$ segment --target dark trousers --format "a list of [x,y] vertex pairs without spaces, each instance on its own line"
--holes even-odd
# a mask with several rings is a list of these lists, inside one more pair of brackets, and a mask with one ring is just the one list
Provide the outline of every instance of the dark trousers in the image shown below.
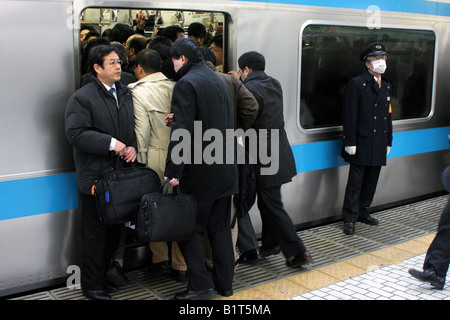
[[238,218],[238,231],[237,246],[241,254],[247,251],[253,250],[258,248],[258,244],[255,232],[248,212],[242,215],[244,216]]
[[[186,262],[187,266],[189,279],[187,289],[197,291],[212,288],[217,288],[223,290],[231,290],[234,272],[235,263],[234,252],[232,241],[230,221],[231,217],[231,196],[227,196],[219,199],[208,201],[198,201],[197,228],[195,236],[188,241],[178,243]],[[204,247],[203,240],[206,231],[211,245],[212,253],[212,259],[214,268],[212,276],[209,274],[206,268],[204,256]]]
[[429,248],[428,248],[423,267],[425,269],[434,269],[437,275],[445,278],[447,274],[449,266],[450,260],[450,200],[446,206],[442,214],[440,219],[437,233]]
[[349,174],[345,194],[344,202],[342,211],[344,222],[356,222],[358,217],[358,216],[365,217],[369,217],[368,209],[372,203],[376,189],[381,168],[381,166],[363,166],[354,164],[350,164]]
[[281,249],[285,257],[288,258],[304,253],[306,249],[296,232],[295,227],[291,219],[285,210],[281,198],[281,185],[270,188],[260,189],[257,190],[257,205],[261,215],[262,223],[262,244],[270,246],[274,245],[278,245]]
[[83,257],[81,273],[81,285],[83,289],[90,290],[103,290],[106,283],[106,273],[111,263],[112,258],[118,247],[121,232],[120,225],[111,226],[107,226],[100,221],[100,217],[96,205],[94,196],[80,194],[80,201],[82,214],[83,250]]

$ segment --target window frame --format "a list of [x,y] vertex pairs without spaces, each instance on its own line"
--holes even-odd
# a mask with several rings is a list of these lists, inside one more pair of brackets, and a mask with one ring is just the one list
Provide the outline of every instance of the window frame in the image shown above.
[[[297,84],[296,92],[297,91],[296,103],[297,109],[297,128],[304,134],[309,135],[342,132],[342,125],[336,125],[323,127],[309,128],[305,128],[302,126],[301,119],[302,104],[301,100],[302,96],[302,74],[303,44],[303,37],[306,28],[310,26],[318,26],[367,28],[367,26],[362,24],[339,21],[321,20],[307,20],[300,27],[298,39],[298,61]],[[434,39],[434,49],[431,85],[430,100],[430,110],[427,116],[418,118],[402,119],[393,120],[393,125],[396,127],[400,125],[407,125],[427,122],[432,119],[435,112],[435,101],[436,81],[438,65],[439,39],[439,34],[432,27],[420,25],[413,25],[406,24],[401,26],[397,25],[383,25],[381,29],[416,31],[427,31],[432,32]],[[358,63],[359,57],[355,55],[355,63]]]

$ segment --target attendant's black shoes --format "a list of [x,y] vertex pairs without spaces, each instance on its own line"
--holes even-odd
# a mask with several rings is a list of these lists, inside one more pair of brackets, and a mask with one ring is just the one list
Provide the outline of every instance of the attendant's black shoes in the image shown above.
[[109,281],[113,284],[118,287],[126,285],[128,279],[127,278],[122,268],[118,262],[117,261],[113,261],[110,268],[108,270],[106,274],[107,276],[108,281]]
[[311,263],[312,259],[312,258],[309,252],[305,252],[289,258],[286,261],[287,266],[294,268],[300,267],[300,266]]
[[172,269],[172,274],[176,281],[179,282],[186,282],[188,280],[187,271],[181,270],[176,270]]
[[108,292],[104,290],[87,290],[83,289],[82,291],[84,296],[92,300],[112,300],[112,299]]
[[195,291],[189,290],[184,291],[175,295],[174,300],[208,300],[213,298],[217,296],[216,292],[213,288],[209,288],[211,289]]
[[365,224],[372,225],[378,225],[379,223],[379,221],[378,220],[374,218],[369,216],[370,217],[358,217],[357,221]]
[[434,270],[428,269],[426,269],[422,272],[415,269],[409,269],[408,271],[412,276],[421,281],[427,282],[437,289],[442,290],[445,284],[445,277],[440,277],[436,274]]
[[280,253],[281,249],[279,246],[275,245],[270,246],[262,245],[260,248],[260,252],[263,257],[267,257],[271,255],[275,255],[279,253]]
[[259,248],[257,248],[252,250],[246,251],[240,255],[240,256],[236,263],[239,264],[250,264],[255,263],[261,260],[262,258]]
[[353,235],[355,232],[355,223],[351,222],[346,222],[344,223],[343,232],[348,235]]

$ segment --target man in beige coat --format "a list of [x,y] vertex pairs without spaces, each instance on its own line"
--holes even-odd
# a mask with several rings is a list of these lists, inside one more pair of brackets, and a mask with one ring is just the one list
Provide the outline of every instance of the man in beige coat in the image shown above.
[[[167,78],[161,71],[161,57],[155,50],[149,49],[145,49],[136,56],[135,74],[138,81],[128,85],[132,92],[135,118],[135,130],[138,148],[137,161],[146,165],[156,171],[162,182],[164,178],[164,172],[169,144],[170,140],[171,128],[165,125],[165,118],[171,111],[171,106],[172,94],[175,83]],[[171,271],[169,266],[168,247],[166,242],[152,242],[149,244],[152,252],[152,270],[163,273],[167,273]],[[186,281],[186,276],[187,266],[176,242],[172,242],[172,260],[171,266],[178,281]]]

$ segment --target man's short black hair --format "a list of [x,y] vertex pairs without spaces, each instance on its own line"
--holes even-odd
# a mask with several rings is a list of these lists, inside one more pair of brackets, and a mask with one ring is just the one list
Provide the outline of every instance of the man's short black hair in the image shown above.
[[188,36],[191,36],[204,38],[206,35],[206,28],[202,23],[196,22],[194,22],[189,25],[187,33],[188,33]]
[[156,36],[151,40],[147,47],[148,48],[156,50],[160,55],[163,60],[170,58],[170,49],[172,45],[172,44],[169,39],[163,36]]
[[143,69],[146,74],[152,74],[150,73],[160,72],[162,68],[161,59],[160,55],[159,54],[156,50],[150,49],[144,49],[137,54],[136,59],[136,65],[140,65]]
[[223,35],[219,34],[220,35],[216,35],[210,40],[209,45],[210,47],[214,42],[214,45],[218,47],[223,48]]
[[134,31],[132,27],[128,25],[120,23],[117,23],[111,30],[111,32],[109,36],[109,40],[112,42],[113,41],[121,42],[119,43],[125,44],[127,39],[134,34]]
[[101,45],[94,47],[90,52],[88,60],[88,64],[90,72],[95,76],[97,76],[97,74],[94,68],[94,65],[97,64],[103,67],[104,59],[104,57],[108,55],[112,52],[117,52],[115,47],[111,45]]
[[161,36],[168,38],[170,41],[174,42],[176,41],[178,37],[178,33],[183,33],[184,35],[184,30],[182,27],[178,26],[169,26],[161,30]]
[[199,58],[203,60],[203,58],[200,52],[198,47],[195,43],[195,42],[190,39],[184,38],[185,39],[180,39],[175,42],[172,46],[170,51],[171,53],[171,57],[174,59],[179,59],[182,55],[184,56],[189,60],[194,60]]
[[243,70],[246,66],[247,67],[253,71],[264,71],[265,69],[265,59],[263,55],[255,51],[249,51],[251,52],[244,53],[238,60],[238,62],[239,68]]

